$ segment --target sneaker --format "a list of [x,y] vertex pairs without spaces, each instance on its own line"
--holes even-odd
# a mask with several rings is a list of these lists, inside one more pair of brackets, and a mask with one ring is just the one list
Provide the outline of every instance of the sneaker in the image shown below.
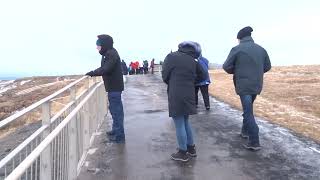
[[247,143],[242,145],[245,146],[243,147],[249,150],[256,151],[257,151],[261,149],[261,146],[259,144],[255,144]]
[[115,134],[114,131],[108,131],[107,130],[106,135],[111,136],[113,136]]
[[125,137],[122,137],[110,136],[109,139],[110,142],[115,143],[125,143]]
[[240,137],[244,139],[248,139],[249,137],[249,135],[244,133],[240,133]]
[[197,156],[196,152],[195,145],[189,146],[191,145],[187,145],[187,155],[191,156],[192,157],[196,157]]
[[186,162],[190,159],[189,158],[187,155],[187,151],[179,150],[178,151],[178,152],[172,154],[171,157],[172,160]]
[[206,110],[210,110],[210,106],[208,106],[207,105]]

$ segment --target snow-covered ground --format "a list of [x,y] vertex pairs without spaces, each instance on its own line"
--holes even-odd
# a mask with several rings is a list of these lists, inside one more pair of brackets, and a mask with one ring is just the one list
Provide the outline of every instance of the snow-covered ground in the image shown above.
[[14,83],[15,80],[11,80],[7,81],[5,80],[0,80],[0,95],[5,92],[9,90],[17,87]]
[[43,84],[36,86],[30,87],[32,88],[25,89],[16,93],[16,95],[24,95],[32,92],[36,90],[44,88],[55,85],[61,83],[75,80],[73,79],[65,79],[61,81],[62,80],[57,79],[57,81],[51,83]]
[[[7,91],[10,90],[19,86],[22,86],[32,81],[32,79],[28,79],[28,80],[17,81],[13,80],[0,80],[0,96],[2,96],[2,92],[3,93]],[[16,95],[20,95],[27,94],[34,91],[39,89],[44,88],[55,85],[55,84],[64,82],[73,81],[76,79],[65,78],[61,80],[57,76],[57,80],[54,82],[49,83],[31,87],[23,90],[17,93],[16,94]]]

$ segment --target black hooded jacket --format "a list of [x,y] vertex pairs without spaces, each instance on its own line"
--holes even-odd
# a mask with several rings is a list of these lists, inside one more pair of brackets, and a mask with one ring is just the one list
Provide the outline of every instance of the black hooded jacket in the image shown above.
[[191,42],[184,42],[179,45],[179,50],[175,52],[168,54],[163,63],[162,68],[162,79],[168,86],[167,90],[168,94],[169,116],[172,117],[187,115],[196,114],[195,93],[195,83],[204,79],[205,79],[205,74],[198,62],[197,64],[196,58],[198,58],[200,54],[197,50],[196,45]]
[[90,73],[91,76],[102,76],[104,83],[106,92],[117,92],[122,91],[124,90],[123,77],[121,65],[121,61],[118,53],[114,47],[113,49],[113,41],[111,36],[105,35],[99,35],[98,38],[102,40],[102,47],[100,51],[99,52],[102,56],[101,63],[101,67],[98,68]]

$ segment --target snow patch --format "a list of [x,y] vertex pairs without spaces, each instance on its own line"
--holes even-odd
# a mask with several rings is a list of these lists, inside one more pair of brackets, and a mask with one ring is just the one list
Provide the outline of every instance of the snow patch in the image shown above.
[[93,148],[88,150],[88,154],[91,155],[95,153],[98,149],[99,148]]
[[56,81],[58,82],[49,83],[36,86],[35,86],[31,88],[26,89],[15,94],[18,95],[22,95],[27,94],[39,89],[44,88],[55,85],[55,84],[60,83],[62,82],[60,81]]
[[77,79],[69,79],[67,78],[63,80],[64,82],[75,81]]
[[310,149],[320,154],[320,151],[313,147],[309,147]]
[[20,85],[24,85],[26,83],[30,82],[32,80],[24,80],[26,81],[22,81],[21,80]]
[[89,161],[86,161],[84,165],[86,167],[88,167],[90,163]]
[[0,86],[4,86],[12,83],[16,80],[12,80],[8,81],[0,81]]
[[12,80],[8,81],[1,81],[0,84],[0,94],[5,92],[9,90],[18,87],[14,84],[13,84],[15,80]]
[[95,132],[91,135],[94,136],[99,136],[103,134],[103,132]]

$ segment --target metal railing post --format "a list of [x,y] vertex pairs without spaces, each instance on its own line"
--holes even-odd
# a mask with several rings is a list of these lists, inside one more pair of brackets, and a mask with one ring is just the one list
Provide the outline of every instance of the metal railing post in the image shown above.
[[[40,179],[52,180],[52,171],[51,162],[52,152],[51,145],[49,145],[41,154],[41,158],[40,175]],[[51,130],[51,126],[50,113],[51,115],[50,108],[50,103],[49,101],[42,104],[42,125],[48,125],[48,128],[43,131],[42,138],[43,139],[50,134]]]
[[88,78],[89,83],[88,81],[89,87],[90,89],[94,84],[93,79],[94,78]]
[[[68,129],[68,135],[69,141],[68,139],[69,145],[69,156],[67,157],[68,159],[68,180],[75,180],[77,177],[77,166],[78,162],[77,161],[77,131],[76,126],[77,128],[77,116],[76,116],[74,117],[73,117],[69,124]],[[70,88],[70,99],[71,101],[75,101],[76,99],[76,89],[74,88]]]
[[76,127],[76,117],[73,117],[69,124],[68,129],[69,146],[68,161],[68,180],[75,180],[77,177],[77,163],[78,165],[77,158],[77,149],[76,144],[77,146]]
[[82,112],[83,120],[83,147],[84,151],[87,151],[89,149],[90,143],[90,139],[89,120],[90,122],[89,113],[88,102],[84,105],[83,110],[83,114]]

